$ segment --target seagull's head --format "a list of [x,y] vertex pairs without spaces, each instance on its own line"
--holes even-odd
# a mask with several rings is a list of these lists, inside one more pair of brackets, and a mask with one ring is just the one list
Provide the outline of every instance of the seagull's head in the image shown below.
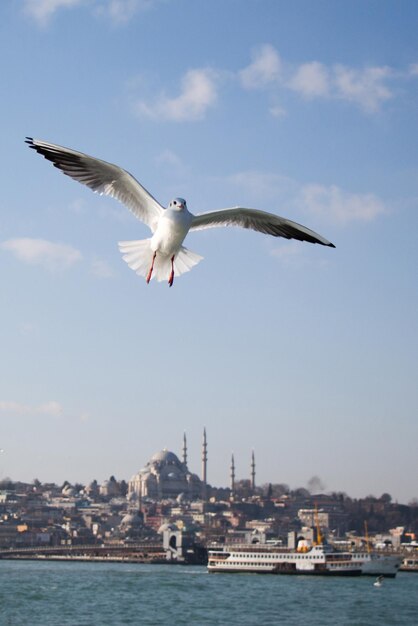
[[185,200],[181,198],[176,198],[172,200],[171,200],[169,204],[169,208],[176,211],[182,211],[186,209],[187,211],[187,205]]

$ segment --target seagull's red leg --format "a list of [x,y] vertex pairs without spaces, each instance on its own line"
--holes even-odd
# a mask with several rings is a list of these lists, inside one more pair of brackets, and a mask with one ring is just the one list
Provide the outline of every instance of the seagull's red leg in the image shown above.
[[170,287],[173,285],[174,279],[174,254],[171,258],[171,270],[169,278],[168,283]]
[[156,258],[156,252],[154,252],[151,265],[146,279],[146,281],[149,285],[149,283],[151,279],[154,267],[155,260]]

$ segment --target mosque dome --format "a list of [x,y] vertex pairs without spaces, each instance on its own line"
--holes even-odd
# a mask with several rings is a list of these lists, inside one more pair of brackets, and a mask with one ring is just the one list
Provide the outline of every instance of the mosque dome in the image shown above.
[[175,464],[181,464],[177,456],[172,452],[166,449],[164,449],[152,455],[150,462],[158,462],[168,464],[170,463]]
[[120,527],[127,528],[142,526],[143,522],[143,519],[141,515],[140,516],[138,512],[130,512],[125,515],[122,519],[121,524],[120,522]]
[[181,462],[176,454],[166,449],[163,449],[153,455],[147,464],[133,476],[129,482],[128,489],[128,498],[132,500],[132,493],[138,498],[148,498],[157,500],[164,499],[175,499],[180,493],[184,493],[187,497],[191,499],[200,497],[202,490],[202,485],[200,479],[189,471],[185,462]]

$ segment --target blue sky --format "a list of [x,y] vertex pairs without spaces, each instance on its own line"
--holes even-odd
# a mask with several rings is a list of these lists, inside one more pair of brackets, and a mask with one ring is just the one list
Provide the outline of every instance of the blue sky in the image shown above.
[[[200,472],[202,430],[208,428],[208,481],[219,486],[228,484],[230,459],[234,451],[237,478],[249,477],[252,448],[256,457],[257,483],[284,482],[292,487],[305,486],[313,475],[320,476],[326,491],[341,490],[357,497],[387,492],[403,503],[417,496],[417,294],[418,160],[417,156],[418,8],[416,2],[379,1],[167,0],[10,0],[0,4],[2,99],[2,193],[0,201],[0,266],[2,290],[0,385],[0,474],[17,480],[100,481],[112,474],[127,479],[163,446],[180,454],[184,430],[188,436],[190,469]],[[165,283],[146,284],[122,261],[116,242],[147,237],[150,232],[121,205],[71,181],[24,145],[26,135],[61,144],[118,164],[132,173],[164,206],[175,196],[185,197],[193,213],[237,205],[269,210],[304,224],[335,243],[336,249],[276,239],[237,229],[218,229],[190,234],[185,245],[206,258],[169,289]]]

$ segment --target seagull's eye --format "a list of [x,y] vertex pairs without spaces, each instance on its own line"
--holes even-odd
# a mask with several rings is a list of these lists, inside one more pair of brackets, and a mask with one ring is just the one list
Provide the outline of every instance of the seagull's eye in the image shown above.
[[175,201],[172,203],[175,205],[178,203]]

